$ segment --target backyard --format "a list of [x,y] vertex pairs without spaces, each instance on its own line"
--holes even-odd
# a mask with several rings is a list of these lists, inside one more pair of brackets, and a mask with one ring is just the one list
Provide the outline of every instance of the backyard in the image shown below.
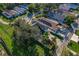
[[7,46],[10,51],[11,51],[12,47],[12,39],[13,27],[12,27],[8,25],[6,25],[0,24],[0,36],[3,40]]

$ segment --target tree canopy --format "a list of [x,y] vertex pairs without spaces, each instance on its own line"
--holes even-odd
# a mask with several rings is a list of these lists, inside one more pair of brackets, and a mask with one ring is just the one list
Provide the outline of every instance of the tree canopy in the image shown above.
[[[15,30],[14,30],[14,44],[13,45],[14,47],[13,47],[13,55],[39,55],[39,54],[42,55],[42,54],[40,54],[41,52],[36,52],[36,51],[42,51],[43,52],[43,48],[41,48],[42,47],[37,44],[37,42],[36,42],[38,39],[41,39],[41,35],[40,35],[41,33],[40,33],[40,30],[38,29],[38,27],[35,26],[34,27],[27,24],[26,24],[25,20],[19,20],[14,25]],[[37,47],[40,47],[41,49],[37,49]],[[35,52],[36,52],[36,53]]]

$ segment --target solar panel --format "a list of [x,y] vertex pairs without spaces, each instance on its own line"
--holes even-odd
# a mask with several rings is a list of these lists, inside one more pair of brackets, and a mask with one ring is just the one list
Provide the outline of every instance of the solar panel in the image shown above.
[[40,20],[41,22],[51,27],[52,27],[52,25],[46,21],[44,20]]

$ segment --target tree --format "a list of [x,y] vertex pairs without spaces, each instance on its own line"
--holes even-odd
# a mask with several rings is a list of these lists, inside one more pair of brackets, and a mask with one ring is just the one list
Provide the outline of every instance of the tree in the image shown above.
[[74,15],[73,15],[68,15],[65,19],[66,24],[70,26],[72,22],[73,24],[75,17]]
[[0,5],[0,11],[4,11],[2,10],[6,9],[7,6],[3,3],[1,4]]
[[30,4],[28,7],[30,13],[34,13],[35,11],[36,6],[33,2],[33,4]]
[[[14,25],[15,30],[14,31],[14,42],[13,47],[14,45],[13,50],[13,55],[36,55],[35,51],[36,53],[35,47],[36,49],[36,45],[38,45],[36,41],[39,39],[41,39],[40,29],[39,31],[38,27],[34,26],[34,27],[27,24],[26,24],[25,20],[23,20],[19,19]],[[41,53],[41,52],[40,51],[40,53]]]
[[1,12],[7,9],[13,9],[13,7],[14,7],[20,4],[12,3],[1,3],[0,6],[0,12]]

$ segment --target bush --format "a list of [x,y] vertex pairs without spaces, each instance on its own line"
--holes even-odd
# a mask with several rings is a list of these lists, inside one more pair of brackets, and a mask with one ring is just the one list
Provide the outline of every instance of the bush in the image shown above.
[[76,30],[75,34],[79,36],[79,30]]

